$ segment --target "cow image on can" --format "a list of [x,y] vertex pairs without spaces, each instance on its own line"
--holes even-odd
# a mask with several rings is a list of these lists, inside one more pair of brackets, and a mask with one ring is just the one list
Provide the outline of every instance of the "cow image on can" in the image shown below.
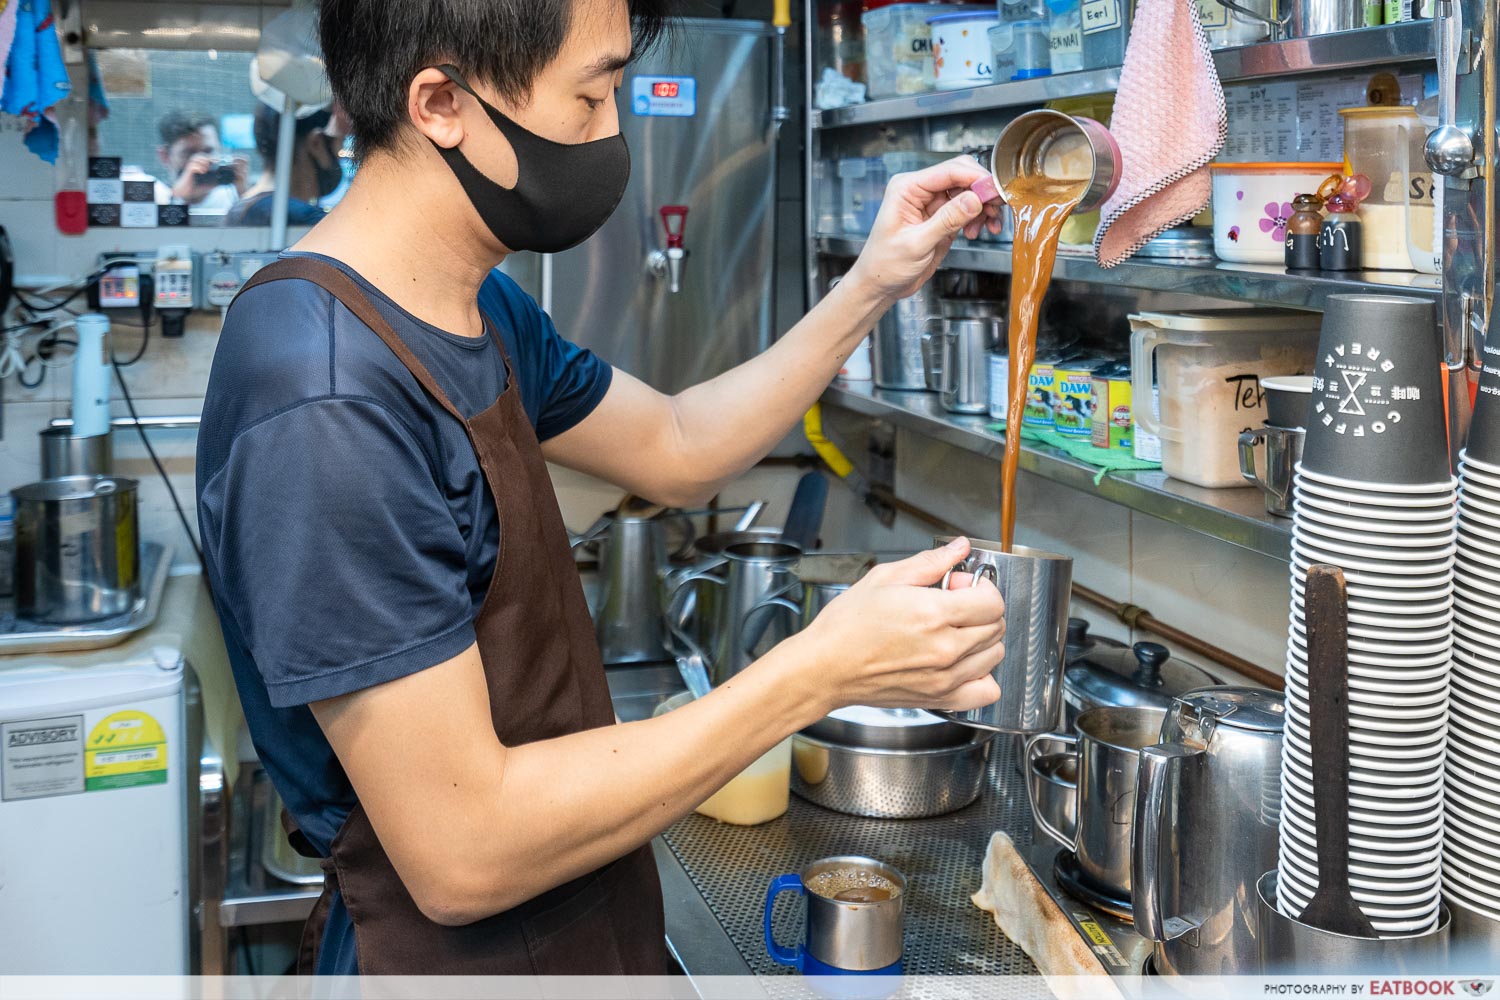
[[1106,363],[1106,359],[1095,358],[1068,362],[1054,366],[1053,397],[1054,430],[1060,434],[1071,437],[1091,438],[1094,408],[1093,387],[1095,370]]

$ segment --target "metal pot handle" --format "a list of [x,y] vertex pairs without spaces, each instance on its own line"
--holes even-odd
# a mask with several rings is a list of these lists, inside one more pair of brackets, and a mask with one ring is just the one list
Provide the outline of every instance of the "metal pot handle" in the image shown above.
[[1238,444],[1240,470],[1243,478],[1251,483],[1264,488],[1267,484],[1256,472],[1255,448],[1267,438],[1267,429],[1263,426],[1244,431],[1239,435]]
[[937,586],[941,590],[948,590],[951,576],[956,572],[966,572],[972,574],[970,586],[977,586],[980,580],[986,578],[998,588],[998,573],[994,565],[986,562],[979,562],[971,555],[948,570],[944,575]]
[[1031,764],[1041,754],[1037,747],[1045,743],[1058,743],[1072,747],[1071,756],[1077,757],[1078,736],[1074,734],[1058,733],[1035,735],[1026,741],[1027,779],[1028,799],[1036,826],[1066,849],[1072,850],[1076,848],[1077,831],[1071,836],[1066,836],[1050,824],[1038,804],[1037,780]]
[[1197,928],[1197,923],[1176,915],[1167,915],[1162,910],[1161,873],[1162,858],[1167,853],[1161,849],[1162,829],[1172,829],[1165,815],[1169,801],[1175,801],[1184,759],[1201,757],[1204,751],[1173,743],[1165,743],[1143,748],[1139,754],[1138,790],[1134,820],[1134,849],[1132,859],[1132,893],[1133,915],[1136,931],[1150,941],[1171,941]]

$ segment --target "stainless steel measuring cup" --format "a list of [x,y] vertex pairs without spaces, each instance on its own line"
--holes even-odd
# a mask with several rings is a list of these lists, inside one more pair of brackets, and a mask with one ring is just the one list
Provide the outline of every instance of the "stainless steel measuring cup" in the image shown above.
[[1019,115],[1003,129],[991,152],[990,175],[970,186],[986,202],[998,197],[1010,201],[1006,188],[1021,176],[1042,176],[1065,180],[1082,180],[1083,176],[1067,158],[1086,154],[1090,162],[1087,187],[1074,212],[1084,213],[1097,208],[1112,194],[1118,185],[1123,167],[1122,156],[1117,142],[1105,126],[1092,119],[1041,108]]
[[[987,707],[960,712],[940,710],[936,714],[965,725],[985,730],[1032,735],[1049,732],[1059,723],[1062,705],[1062,682],[1068,613],[1071,595],[1072,558],[1018,545],[1006,554],[999,542],[971,539],[971,554],[944,577],[941,586],[946,588],[952,571],[974,573],[974,583],[985,577],[995,584],[1005,602],[1004,655],[991,672],[1001,691],[1000,699]],[[952,540],[952,536],[939,536],[934,543],[941,546]]]

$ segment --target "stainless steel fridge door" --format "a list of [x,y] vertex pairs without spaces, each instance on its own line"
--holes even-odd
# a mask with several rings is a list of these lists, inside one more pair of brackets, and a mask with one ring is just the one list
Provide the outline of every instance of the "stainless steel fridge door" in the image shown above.
[[[642,60],[627,67],[619,96],[621,126],[632,156],[631,178],[621,204],[602,229],[582,246],[551,257],[550,279],[550,312],[561,334],[663,391],[672,393],[718,374],[762,351],[770,343],[773,283],[775,139],[770,124],[771,27],[761,22],[684,19]],[[682,246],[688,251],[678,293],[670,292],[668,278],[648,269],[649,254],[667,248],[660,208],[674,204],[688,207]],[[649,87],[658,81],[668,98],[652,102]],[[686,100],[687,80],[692,82],[693,99]]]

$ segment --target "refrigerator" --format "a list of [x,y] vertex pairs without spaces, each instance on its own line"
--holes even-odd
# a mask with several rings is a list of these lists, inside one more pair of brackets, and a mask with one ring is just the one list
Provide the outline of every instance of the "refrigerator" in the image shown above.
[[[599,232],[580,246],[541,261],[541,299],[563,337],[596,351],[605,361],[671,394],[734,367],[770,346],[773,313],[776,134],[772,119],[774,29],[761,21],[681,19],[655,48],[626,69],[619,97],[621,128],[633,160],[630,181],[619,207]],[[674,292],[662,208],[684,207],[678,291]]]
[[190,970],[188,823],[187,737],[183,657],[175,648],[162,646],[113,663],[72,666],[65,655],[50,663],[0,668],[0,975],[186,975]]

